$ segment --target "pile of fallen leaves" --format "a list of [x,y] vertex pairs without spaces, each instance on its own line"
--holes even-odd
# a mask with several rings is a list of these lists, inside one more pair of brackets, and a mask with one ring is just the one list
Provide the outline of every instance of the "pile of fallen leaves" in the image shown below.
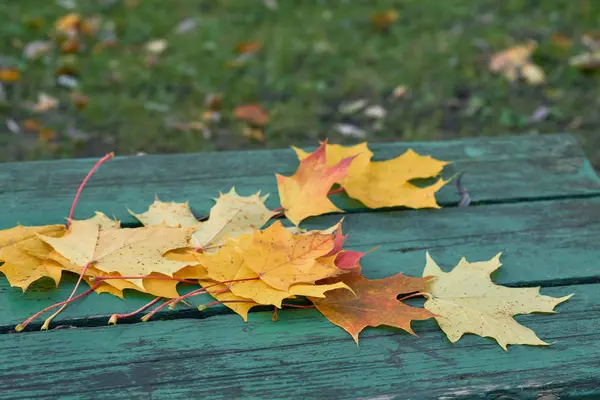
[[[242,197],[233,190],[218,197],[207,218],[196,219],[187,203],[163,202],[157,199],[144,213],[131,212],[144,226],[136,228],[126,228],[99,212],[93,218],[78,221],[72,218],[78,196],[89,177],[111,154],[99,161],[80,186],[66,226],[60,225],[26,227],[19,226],[0,232],[0,269],[12,285],[26,290],[31,283],[43,277],[50,277],[59,285],[63,272],[79,274],[79,281],[68,298],[37,313],[16,327],[19,332],[41,313],[57,309],[41,327],[47,330],[53,318],[70,303],[94,291],[122,297],[126,288],[155,296],[147,305],[129,314],[113,314],[108,323],[114,324],[121,318],[134,316],[163,301],[142,318],[145,322],[165,306],[173,307],[200,294],[210,294],[216,301],[198,306],[199,311],[221,303],[247,320],[249,310],[256,306],[274,306],[274,321],[278,310],[285,307],[316,307],[328,320],[348,331],[357,342],[359,333],[367,326],[389,325],[412,333],[411,321],[434,318],[451,341],[455,342],[465,333],[494,337],[505,350],[508,344],[546,345],[533,332],[515,321],[512,315],[536,312],[552,312],[555,306],[570,297],[555,298],[539,295],[539,288],[508,288],[495,285],[489,275],[500,266],[499,255],[487,262],[470,263],[463,259],[450,273],[443,272],[428,255],[422,278],[398,274],[384,279],[369,280],[362,276],[360,262],[365,253],[345,249],[342,221],[325,230],[305,230],[298,227],[301,221],[312,216],[342,211],[328,197],[342,191],[370,208],[390,207],[437,208],[435,194],[447,181],[440,179],[428,186],[417,186],[410,182],[418,178],[433,178],[440,174],[447,163],[409,151],[389,161],[372,161],[373,154],[365,143],[347,147],[324,143],[311,154],[295,148],[301,163],[292,177],[277,175],[281,208],[269,210],[261,193]],[[402,300],[419,296],[427,298],[423,308],[407,306]],[[183,282],[200,287],[181,295],[177,286]],[[76,296],[77,287],[84,280],[91,288]],[[294,226],[284,226],[282,217],[286,217]]]

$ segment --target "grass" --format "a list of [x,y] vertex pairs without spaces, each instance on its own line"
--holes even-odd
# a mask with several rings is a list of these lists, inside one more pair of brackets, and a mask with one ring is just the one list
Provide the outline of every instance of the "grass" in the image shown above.
[[[415,141],[522,133],[575,132],[595,166],[600,166],[599,76],[585,73],[567,65],[569,57],[584,51],[580,38],[599,27],[600,3],[594,0],[446,0],[381,0],[376,3],[368,0],[279,0],[277,9],[270,9],[259,0],[99,0],[79,1],[75,11],[85,16],[98,15],[117,33],[118,45],[93,54],[92,47],[67,57],[53,53],[37,61],[24,59],[22,45],[47,37],[55,20],[69,12],[53,1],[23,0],[1,3],[0,67],[19,67],[23,79],[4,87],[5,96],[0,113],[3,120],[10,120],[22,127],[29,118],[55,131],[56,135],[0,129],[0,161],[90,156],[98,156],[114,150],[118,154],[175,152],[310,145],[327,136],[334,142],[349,143],[359,141],[336,132],[336,123],[349,123],[366,131],[368,141],[404,140]],[[529,39],[540,43],[533,60],[547,72],[545,84],[534,86],[508,80],[487,70],[489,55]],[[271,114],[263,142],[243,137],[243,124],[232,117],[235,106],[256,102]],[[212,137],[206,139],[200,130],[182,129],[179,125],[202,120],[206,95],[216,93],[223,94],[222,121],[212,126]],[[55,69],[64,62],[75,66],[80,91],[89,97],[88,107],[78,111],[69,101],[69,90],[56,85]],[[360,99],[385,107],[388,115],[375,121],[361,113],[343,114],[339,106]],[[32,113],[27,106],[41,91],[60,99],[60,107],[42,114]],[[262,48],[238,67],[227,66],[237,56],[234,48],[241,41],[262,41]],[[376,30],[369,18],[373,13],[396,9],[400,18],[386,31]],[[146,60],[144,46],[150,39],[167,39],[168,47],[150,67]],[[552,40],[552,33],[560,33],[573,41],[564,49]],[[192,18],[196,27],[184,34],[176,33],[178,24]],[[547,118],[536,122],[529,118],[541,106],[547,107]],[[398,85],[407,85],[407,94],[396,100],[389,96]]]

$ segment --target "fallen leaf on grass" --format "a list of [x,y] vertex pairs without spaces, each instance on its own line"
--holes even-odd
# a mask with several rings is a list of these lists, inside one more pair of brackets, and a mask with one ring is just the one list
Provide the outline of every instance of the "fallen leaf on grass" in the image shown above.
[[395,10],[391,9],[384,12],[373,14],[371,17],[371,21],[374,27],[379,30],[382,31],[388,30],[390,26],[397,21],[399,17],[399,13]]
[[24,47],[23,52],[24,57],[30,60],[38,59],[44,55],[49,53],[53,49],[54,43],[50,41],[44,41],[38,40],[29,43]]
[[545,82],[545,74],[542,68],[538,66],[531,61],[531,56],[537,47],[537,43],[531,40],[525,44],[516,46],[500,52],[493,54],[489,61],[488,67],[492,72],[502,74],[511,81],[515,81],[520,77],[524,78],[529,84],[539,84]]
[[180,34],[185,34],[190,32],[196,28],[197,24],[197,20],[193,18],[187,18],[183,20],[174,28],[175,33]]
[[156,39],[148,42],[144,46],[146,51],[153,55],[157,56],[161,54],[165,51],[168,46],[168,44],[167,40],[163,39]]
[[239,43],[235,46],[234,50],[237,54],[236,58],[226,63],[226,67],[234,67],[234,68],[243,66],[262,46],[262,42],[258,41],[245,41]]
[[265,138],[264,131],[260,128],[248,126],[244,126],[242,133],[243,136],[255,141],[264,142]]
[[48,142],[53,140],[57,137],[57,133],[54,129],[43,127],[38,131],[38,136],[40,141],[43,142]]
[[236,119],[244,121],[254,126],[263,126],[267,124],[269,120],[269,114],[261,108],[260,105],[254,104],[247,104],[245,105],[241,105],[237,107],[234,112]]
[[0,68],[0,82],[7,83],[13,83],[19,81],[21,78],[21,74],[19,70],[12,68]]
[[335,130],[339,133],[344,136],[362,139],[366,138],[367,134],[364,130],[354,125],[348,124],[344,124],[340,123],[335,125]]
[[369,102],[365,99],[361,99],[353,101],[344,103],[343,103],[338,107],[338,111],[343,114],[347,115],[352,114],[354,114],[364,108],[365,108],[368,103]]
[[30,119],[28,119],[23,122],[23,126],[24,130],[32,132],[36,132],[40,131],[43,127],[38,121]]
[[567,49],[571,47],[572,43],[572,41],[563,34],[559,32],[556,32],[552,33],[551,38],[552,42],[558,47],[563,49]]
[[500,254],[488,261],[471,263],[462,258],[456,267],[450,272],[443,272],[427,253],[427,263],[422,276],[432,276],[436,278],[430,281],[425,289],[430,295],[424,306],[435,315],[436,321],[452,343],[456,342],[466,333],[472,333],[484,337],[493,337],[505,351],[510,344],[547,345],[547,343],[539,339],[535,333],[514,320],[514,315],[538,312],[552,313],[555,306],[569,299],[573,295],[557,298],[540,295],[539,288],[512,288],[496,285],[492,281],[489,275],[501,266],[499,259]]
[[81,110],[88,106],[89,101],[89,97],[78,92],[73,92],[69,95],[73,103],[78,110]]
[[583,53],[570,58],[569,63],[571,66],[585,71],[592,71],[600,68],[600,51],[591,51],[589,52]]
[[235,45],[235,49],[236,53],[243,55],[244,54],[252,54],[257,52],[262,46],[262,42],[258,41],[243,41],[245,42],[240,42]]
[[38,93],[38,100],[36,104],[32,107],[33,111],[40,113],[49,111],[58,107],[59,101],[55,98],[45,93]]
[[54,25],[55,30],[62,33],[71,34],[75,33],[78,29],[81,22],[81,18],[79,14],[74,13],[70,13],[65,15],[57,20]]
[[398,99],[402,97],[407,93],[408,89],[409,88],[405,85],[399,85],[401,86],[397,86],[392,92],[392,98],[397,99]]
[[374,105],[365,109],[364,112],[365,116],[375,119],[380,119],[384,118],[387,114],[387,112],[385,108],[384,108],[380,105]]

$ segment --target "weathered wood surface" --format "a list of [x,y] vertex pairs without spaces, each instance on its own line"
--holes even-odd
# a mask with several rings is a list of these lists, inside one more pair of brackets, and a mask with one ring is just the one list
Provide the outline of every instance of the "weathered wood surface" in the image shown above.
[[[391,158],[410,146],[422,153],[456,162],[447,173],[465,172],[464,182],[477,205],[466,208],[455,208],[458,198],[454,185],[444,188],[439,198],[447,207],[440,210],[361,211],[360,205],[338,197],[339,204],[356,213],[345,215],[344,229],[350,233],[347,247],[365,251],[379,245],[378,250],[366,256],[363,264],[366,277],[377,278],[400,272],[419,276],[427,250],[445,268],[453,267],[462,255],[471,260],[486,260],[502,250],[504,266],[493,276],[497,282],[514,286],[543,286],[542,293],[559,296],[574,292],[577,296],[559,307],[560,315],[531,315],[517,318],[555,344],[547,348],[512,346],[507,354],[487,339],[469,336],[452,346],[432,321],[413,324],[420,339],[392,329],[368,329],[362,336],[359,348],[343,330],[329,323],[314,310],[285,310],[277,323],[272,323],[270,312],[252,312],[248,325],[223,307],[200,312],[188,310],[168,311],[161,316],[172,320],[105,327],[109,314],[136,309],[149,298],[134,293],[125,302],[107,295],[91,296],[67,308],[55,323],[63,328],[45,332],[10,333],[15,324],[47,305],[66,298],[72,289],[71,283],[54,290],[47,282],[35,285],[24,295],[0,279],[0,355],[0,398],[93,398],[114,397],[155,398],[235,397],[356,398],[433,398],[530,399],[600,398],[600,346],[596,340],[600,322],[600,182],[572,138],[566,134],[535,137],[499,138],[416,144],[387,144],[374,146],[377,159]],[[235,186],[246,194],[260,189],[272,192],[271,207],[278,206],[273,172],[291,174],[298,164],[290,150],[258,152],[116,158],[103,166],[85,189],[76,216],[86,218],[98,209],[132,224],[126,208],[141,211],[158,195],[165,200],[190,201],[198,214],[206,214],[216,193]],[[19,223],[34,225],[60,222],[67,213],[77,186],[95,160],[0,164],[0,229]],[[339,214],[309,220],[305,227],[325,227],[336,223]]]
[[570,301],[560,306],[558,315],[533,315],[518,317],[519,321],[533,329],[543,338],[556,343],[546,348],[519,346],[510,347],[507,353],[489,339],[468,335],[452,346],[432,320],[413,324],[418,338],[397,330],[369,329],[362,333],[359,347],[342,329],[331,324],[314,310],[292,310],[280,313],[280,321],[273,323],[269,312],[253,313],[248,324],[232,314],[199,320],[164,321],[106,328],[67,329],[48,332],[0,335],[0,398],[7,398],[174,398],[267,398],[488,399],[561,399],[586,395],[600,396],[599,354],[600,342],[597,338],[597,329],[600,324],[600,292],[594,284],[543,289],[544,294],[559,296],[572,292],[578,293]]
[[[504,266],[493,275],[498,282],[514,286],[537,285],[551,286],[561,284],[600,281],[600,247],[594,244],[600,242],[600,198],[590,199],[561,200],[481,206],[465,208],[447,208],[439,210],[400,211],[348,214],[344,220],[344,230],[349,233],[346,247],[362,251],[380,247],[363,259],[364,273],[370,278],[380,278],[400,272],[419,276],[425,265],[425,252],[429,251],[441,263],[454,266],[463,255],[472,261],[487,260],[502,250]],[[10,288],[3,278],[0,282],[0,331],[10,330],[18,323],[39,310],[67,297],[72,289],[71,285],[65,284],[56,289],[51,281],[35,285],[24,295],[19,288]],[[56,324],[84,324],[86,316],[90,316],[98,323],[104,323],[112,313],[132,311],[149,301],[149,297],[132,292],[125,302],[107,294],[88,297],[70,306],[55,320]],[[339,220],[339,216],[326,216],[314,220],[310,227],[324,228],[332,225]]]
[[[100,172],[91,179],[81,197],[76,216],[81,219],[91,217],[97,209],[128,223],[135,222],[126,208],[139,212],[146,209],[156,195],[163,200],[188,201],[199,215],[205,215],[213,204],[212,200],[219,191],[227,191],[234,186],[242,193],[249,194],[258,190],[272,194],[268,204],[275,208],[279,206],[274,173],[292,174],[298,165],[294,152],[286,150],[170,155],[118,157],[102,166]],[[476,202],[515,201],[525,199],[544,199],[563,196],[600,194],[600,185],[590,165],[571,136],[557,134],[541,136],[472,139],[459,141],[424,143],[397,143],[372,145],[376,159],[394,158],[410,147],[423,154],[429,154],[437,158],[455,162],[447,168],[446,176],[450,177],[456,172],[465,172],[464,183]],[[67,215],[77,187],[96,160],[87,159],[48,162],[12,163],[0,166],[0,229],[13,226],[18,223],[26,225],[61,223]],[[454,185],[447,185],[438,196],[440,203],[447,206],[456,204],[459,199]],[[359,203],[338,195],[335,202],[347,209],[361,208]]]

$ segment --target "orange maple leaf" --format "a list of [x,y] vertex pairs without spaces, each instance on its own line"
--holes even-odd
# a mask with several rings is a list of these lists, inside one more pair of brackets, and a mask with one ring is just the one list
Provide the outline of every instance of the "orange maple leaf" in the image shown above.
[[359,334],[366,326],[376,327],[382,325],[393,326],[404,330],[414,335],[410,325],[412,320],[423,320],[431,318],[435,315],[422,308],[417,308],[408,306],[397,299],[398,294],[417,292],[424,288],[430,277],[418,278],[399,274],[382,279],[374,280],[369,280],[360,275],[360,270],[358,269],[342,276],[342,281],[352,288],[356,295],[349,291],[335,291],[330,293],[324,298],[310,298],[318,310],[330,321],[346,330],[354,339],[357,344]]
[[324,141],[318,149],[310,155],[302,160],[295,174],[289,177],[276,174],[281,204],[285,211],[286,217],[297,226],[304,219],[308,217],[333,212],[343,212],[328,199],[327,195],[331,187],[346,177],[354,156],[342,159],[335,165],[328,167],[326,160],[326,151],[327,141]]

